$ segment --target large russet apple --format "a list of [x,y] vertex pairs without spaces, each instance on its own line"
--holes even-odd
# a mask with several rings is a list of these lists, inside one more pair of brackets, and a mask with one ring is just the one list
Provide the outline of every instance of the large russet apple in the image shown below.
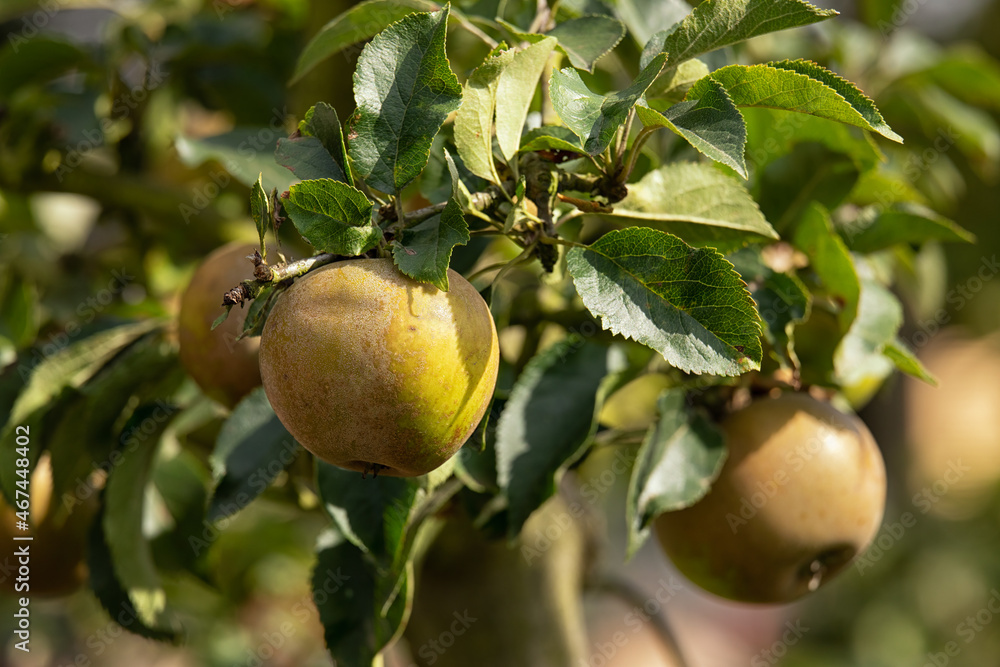
[[248,307],[235,306],[226,320],[213,330],[213,322],[225,312],[222,303],[223,295],[244,280],[253,278],[253,264],[246,258],[254,252],[256,245],[232,241],[209,254],[196,270],[181,298],[178,335],[180,346],[179,354],[182,365],[207,395],[228,407],[232,407],[249,392],[261,384],[258,362],[259,339],[253,338],[237,339],[242,330]]
[[491,311],[472,285],[450,269],[447,293],[431,285],[417,282],[398,272],[391,259],[355,259],[335,263],[306,274],[282,295],[269,315],[261,337],[260,368],[266,394],[280,421],[305,448],[325,461],[350,470],[395,476],[417,476],[435,469],[451,457],[471,435],[489,405],[496,382],[500,350]]
[[717,480],[704,498],[688,508],[659,515],[654,524],[661,545],[676,567],[695,584],[717,595],[739,601],[763,603],[785,603],[817,589],[867,548],[879,529],[884,509],[886,489],[885,463],[871,433],[860,420],[806,394],[787,393],[775,398],[762,398],[728,416],[721,425],[728,439],[729,455]]

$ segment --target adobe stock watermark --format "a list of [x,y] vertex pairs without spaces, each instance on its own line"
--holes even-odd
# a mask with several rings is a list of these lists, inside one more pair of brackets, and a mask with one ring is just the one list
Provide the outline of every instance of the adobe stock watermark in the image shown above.
[[581,659],[578,663],[580,667],[606,667],[623,648],[628,645],[632,637],[643,630],[645,625],[661,614],[663,609],[677,594],[683,590],[683,586],[675,576],[669,575],[667,579],[660,579],[656,590],[640,605],[635,605],[623,616],[623,625],[631,631],[619,630],[613,633],[607,641],[593,642],[588,659]]
[[989,627],[1000,612],[1000,592],[995,588],[990,591],[990,596],[986,602],[975,614],[971,614],[956,625],[955,633],[962,641],[951,640],[945,644],[941,651],[927,652],[927,659],[921,667],[945,667],[950,664],[952,659],[960,654],[964,646],[972,643],[980,633]]
[[754,488],[749,494],[742,497],[738,513],[729,512],[726,516],[727,523],[734,536],[744,526],[754,519],[762,508],[776,496],[780,488],[788,484],[794,474],[801,472],[823,448],[827,435],[834,432],[833,424],[823,423],[817,431],[806,441],[799,444],[784,456],[784,466],[776,469],[768,479],[757,481]]
[[196,557],[211,546],[228,527],[233,516],[244,508],[270,485],[273,481],[292,461],[302,448],[293,440],[289,439],[283,442],[280,451],[266,463],[260,466],[246,477],[246,483],[250,491],[239,491],[228,499],[215,505],[215,510],[223,516],[213,522],[206,518],[202,520],[202,531],[200,535],[188,534],[188,544]]
[[20,30],[10,32],[7,39],[8,44],[15,55],[19,53],[20,49],[29,41],[35,37],[46,28],[58,12],[64,8],[67,3],[67,0],[40,0],[36,3],[38,9],[32,12],[26,13],[20,18]]
[[[425,665],[434,665],[456,642],[478,619],[470,615],[467,609],[462,612],[455,611],[452,615],[453,619],[447,629],[443,630],[437,637],[429,640],[420,646],[416,652],[423,660]],[[416,667],[415,664],[409,667]]]
[[780,638],[775,641],[768,647],[760,651],[751,658],[750,663],[751,667],[766,667],[777,664],[787,653],[789,648],[797,644],[810,629],[799,619],[794,622],[788,621],[784,624],[785,629]]
[[1000,263],[997,259],[997,254],[988,257],[982,256],[976,272],[945,293],[945,301],[949,308],[941,307],[930,316],[917,323],[916,330],[905,340],[912,349],[919,349],[927,345],[934,336],[947,324],[951,322],[953,315],[965,308],[1000,271]]
[[33,348],[31,356],[18,365],[18,372],[22,380],[26,381],[37,365],[67,347],[75,337],[81,333],[83,327],[91,323],[135,280],[135,276],[128,273],[124,267],[120,270],[112,270],[110,279],[104,288],[80,302],[75,309],[76,317],[65,324],[61,330],[49,335],[45,341]]
[[959,135],[953,126],[945,128],[939,127],[932,144],[919,153],[910,153],[901,172],[905,182],[892,181],[878,191],[874,203],[861,211],[857,218],[841,226],[841,230],[845,238],[849,242],[873,225],[878,219],[880,214],[895,203],[908,197],[907,186],[913,187],[922,175],[928,171],[936,162],[956,144]]
[[[885,522],[880,531],[867,550],[858,556],[854,565],[860,575],[874,566],[901,540],[908,530],[917,524],[918,516],[910,511],[905,511],[894,521]],[[969,466],[962,463],[959,458],[948,462],[948,468],[941,477],[932,484],[923,487],[911,497],[911,502],[921,515],[927,514],[941,498],[971,470]]]
[[878,21],[876,26],[883,38],[888,38],[897,30],[905,25],[919,10],[928,0],[902,0],[896,7],[890,17],[889,21],[882,19]]
[[87,154],[105,144],[105,137],[113,132],[116,124],[127,119],[148,97],[150,93],[161,85],[166,78],[158,63],[152,62],[142,85],[136,86],[118,96],[112,103],[108,117],[100,120],[98,128],[86,129],[82,131],[83,138],[66,153],[53,175],[61,183],[66,176],[80,166]]

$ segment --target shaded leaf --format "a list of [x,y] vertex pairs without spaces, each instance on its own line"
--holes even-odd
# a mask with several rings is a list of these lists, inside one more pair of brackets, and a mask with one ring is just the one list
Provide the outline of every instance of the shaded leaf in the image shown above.
[[635,80],[628,88],[606,96],[594,93],[589,89],[575,69],[567,68],[553,72],[550,84],[550,92],[553,106],[565,125],[582,139],[585,150],[592,155],[600,154],[608,147],[619,127],[624,123],[630,111],[659,73],[667,56],[660,54],[644,67]]
[[692,146],[708,157],[732,168],[743,177],[748,178],[744,157],[744,150],[746,142],[746,127],[742,116],[720,84],[710,81],[700,89],[701,98],[677,103],[662,113],[639,104],[636,108],[637,115],[645,127],[665,127],[686,139]]
[[771,353],[783,368],[790,368],[794,365],[791,338],[794,327],[807,319],[811,303],[811,296],[803,283],[796,276],[774,271],[763,262],[756,251],[748,249],[728,256],[747,284],[760,316],[765,325],[763,333],[771,348]]
[[337,164],[345,176],[343,180],[349,184],[354,184],[342,129],[336,110],[331,106],[323,102],[319,102],[307,111],[303,119],[299,124],[299,132],[305,136],[313,136],[318,138]]
[[258,387],[240,401],[223,425],[210,458],[215,485],[207,512],[207,521],[214,522],[237,513],[267,488],[277,475],[289,465],[301,450],[299,445],[283,426],[273,411],[262,387]]
[[497,423],[496,442],[498,482],[508,501],[508,537],[515,537],[531,513],[555,493],[558,476],[579,456],[596,428],[596,414],[599,409],[598,392],[606,375],[619,369],[623,362],[608,347],[585,341],[577,335],[573,335],[532,358],[517,379]]
[[682,371],[732,376],[759,367],[762,355],[760,321],[746,286],[731,264],[714,249],[694,249],[673,235],[645,228],[629,228],[610,232],[588,247],[574,247],[568,253],[567,262],[577,290],[590,312],[601,318],[603,327],[648,346],[663,355],[668,362]]
[[392,641],[405,625],[413,593],[412,573],[408,569],[400,583],[401,589],[386,610],[378,575],[362,551],[335,531],[329,531],[320,536],[317,547],[317,561],[312,577],[313,596],[323,628],[327,648],[337,664],[361,667],[371,665],[376,655]]
[[884,249],[897,244],[922,244],[928,241],[961,242],[974,243],[977,238],[951,220],[940,215],[928,208],[913,204],[900,204],[879,212],[860,229],[851,228],[846,236],[849,244],[854,251],[868,253]]
[[631,558],[648,536],[650,524],[658,514],[690,506],[702,498],[720,472],[727,455],[724,435],[707,417],[690,409],[686,404],[684,391],[680,389],[667,389],[660,395],[657,404],[660,419],[650,427],[636,457],[627,494],[626,508],[628,527],[627,555]]
[[831,211],[843,202],[857,184],[859,177],[858,165],[845,154],[832,152],[823,145],[810,142],[795,145],[791,152],[771,162],[759,175],[758,183],[759,191],[758,199],[762,212],[784,236],[805,213],[810,203],[817,203]]
[[447,273],[453,248],[457,245],[464,245],[470,240],[469,231],[461,206],[455,199],[451,197],[443,211],[401,231],[393,243],[393,257],[395,263],[403,273],[417,281],[431,283],[444,292],[449,288]]
[[691,6],[683,0],[617,0],[613,5],[617,14],[625,24],[639,47],[645,45],[656,32],[669,28],[683,19],[691,10]]
[[297,178],[303,181],[317,179],[331,179],[346,182],[346,177],[343,171],[323,144],[319,138],[312,136],[303,136],[295,138],[279,138],[275,154],[275,161],[293,172]]
[[284,203],[286,212],[300,234],[318,251],[350,256],[359,255],[376,246],[382,234],[381,230],[372,224],[371,217],[373,205],[362,192],[342,182],[329,179],[321,179],[302,182],[291,187],[289,196]]
[[562,50],[566,53],[574,67],[592,72],[595,64],[599,59],[614,49],[625,35],[625,27],[623,23],[609,16],[595,15],[588,15],[559,23],[546,34],[556,38]]
[[279,193],[285,191],[297,178],[274,160],[274,154],[277,144],[274,131],[266,127],[239,128],[223,134],[210,137],[199,138],[177,137],[174,143],[182,163],[194,169],[209,160],[215,160],[233,177],[245,186],[250,187],[260,178],[265,190],[277,189]]
[[317,460],[317,488],[325,509],[334,520],[339,530],[349,542],[371,558],[383,573],[402,572],[399,568],[405,560],[403,539],[408,522],[416,505],[425,495],[418,479],[382,476],[367,478],[356,472],[343,469]]
[[179,642],[181,638],[178,627],[164,628],[149,626],[143,621],[128,592],[116,575],[112,555],[107,543],[104,526],[105,509],[103,505],[92,521],[89,532],[86,553],[89,573],[89,585],[100,604],[114,622],[141,636],[159,641]]
[[354,74],[356,110],[352,118],[349,151],[358,174],[371,186],[384,192],[395,194],[418,176],[427,163],[433,139],[448,115],[460,107],[463,91],[445,55],[445,40],[449,10],[445,8],[439,12],[410,14],[377,35],[362,51]]
[[153,560],[152,548],[143,531],[144,494],[160,439],[175,411],[166,413],[166,417],[157,417],[158,405],[147,405],[138,407],[123,431],[149,423],[155,428],[148,438],[138,442],[137,446],[119,448],[121,457],[108,478],[104,493],[104,509],[101,521],[114,572],[143,625],[160,630],[167,630],[173,623],[167,614],[166,594]]

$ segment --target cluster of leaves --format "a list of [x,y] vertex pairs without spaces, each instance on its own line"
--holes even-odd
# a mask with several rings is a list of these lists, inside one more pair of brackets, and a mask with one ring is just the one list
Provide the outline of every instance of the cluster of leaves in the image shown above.
[[[271,224],[286,218],[318,254],[303,270],[343,257],[391,255],[402,273],[447,290],[447,267],[468,269],[485,255],[483,241],[496,236],[518,248],[489,293],[499,328],[521,326],[529,330],[518,358],[505,360],[492,412],[452,462],[422,479],[369,479],[317,462],[315,488],[332,524],[320,539],[314,585],[329,649],[339,664],[366,665],[404,628],[413,590],[412,564],[444,503],[460,501],[484,528],[512,539],[594,442],[601,406],[617,388],[660,363],[676,385],[659,396],[659,420],[641,435],[628,496],[629,552],[639,548],[655,514],[692,504],[706,492],[725,458],[725,441],[692,396],[752,375],[831,387],[860,404],[894,368],[929,379],[898,336],[904,310],[889,288],[896,264],[904,265],[924,243],[972,239],[894,170],[900,155],[872,135],[900,142],[872,101],[853,84],[809,60],[739,64],[726,49],[764,33],[816,23],[834,15],[799,0],[714,0],[689,11],[678,2],[657,3],[659,14],[630,1],[604,14],[523,12],[496,19],[471,16],[421,0],[367,0],[330,22],[304,50],[295,76],[299,77],[333,54],[366,39],[355,73],[355,111],[344,128],[334,108],[319,102],[304,117],[293,135],[278,141],[270,170],[243,169],[235,176],[252,188],[251,209],[263,248]],[[199,402],[175,374],[176,352],[155,322],[99,330],[23,372],[6,372],[0,392],[13,406],[4,419],[3,448],[14,425],[30,423],[53,458],[56,494],[70,493],[97,461],[109,461],[101,517],[94,524],[89,557],[93,588],[110,613],[129,604],[138,620],[129,629],[159,639],[179,636],[150,545],[142,530],[143,492],[152,483],[178,522],[168,539],[188,540],[187,523],[225,520],[261,493],[260,470],[271,483],[297,448],[259,390],[237,405],[219,433],[212,456],[213,491],[182,455],[164,462],[155,447]],[[487,53],[461,84],[445,52],[449,22],[478,40]],[[964,66],[946,59],[896,84],[891,100],[913,101],[929,76],[944,89]],[[255,282],[244,335],[257,335],[287,280]],[[598,61],[620,47],[636,55],[618,92],[598,93]],[[180,142],[190,164],[225,155],[226,142]],[[540,336],[554,324],[570,333],[541,351]],[[346,584],[328,585],[329,571],[347,572]],[[551,304],[538,295],[539,274],[552,270],[544,281]],[[612,430],[599,434],[607,441],[632,437]],[[504,281],[526,288],[505,297]],[[0,469],[4,491],[15,488]]]

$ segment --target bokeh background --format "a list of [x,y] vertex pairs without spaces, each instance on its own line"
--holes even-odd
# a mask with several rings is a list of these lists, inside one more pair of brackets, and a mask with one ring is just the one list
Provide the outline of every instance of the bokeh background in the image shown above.
[[[874,0],[867,2],[816,2],[842,11],[841,19],[754,40],[726,56],[748,61],[806,56],[828,65],[866,91],[913,149],[894,164],[900,183],[979,237],[977,245],[927,245],[909,255],[900,289],[908,314],[903,337],[941,382],[937,390],[895,375],[860,410],[885,452],[891,475],[886,523],[871,552],[843,577],[800,604],[769,609],[732,605],[701,594],[674,572],[653,543],[624,565],[623,476],[613,472],[613,460],[593,455],[575,474],[601,492],[593,510],[603,518],[599,557],[606,567],[634,584],[636,600],[593,590],[586,597],[593,665],[670,665],[657,633],[649,629],[620,647],[611,638],[629,626],[630,610],[644,600],[667,598],[661,610],[693,667],[748,665],[901,667],[1000,664],[1000,269],[1000,129],[1000,2],[984,0]],[[317,29],[351,5],[343,0],[3,0],[0,4],[0,367],[60,347],[105,321],[175,314],[177,298],[200,258],[226,241],[256,239],[247,215],[248,185],[262,171],[266,185],[282,188],[293,178],[272,159],[274,145],[316,100],[328,101],[345,118],[353,109],[350,75],[359,49],[335,55],[292,86],[288,84],[300,51]],[[205,527],[202,545],[160,545],[165,584],[188,629],[186,645],[174,647],[131,636],[114,623],[86,590],[53,600],[32,599],[32,652],[14,650],[13,598],[0,592],[0,664],[41,665],[329,665],[308,584],[315,540],[326,521],[318,509],[304,513],[286,501],[308,494],[283,473],[268,492],[219,531]],[[186,451],[210,450],[216,434],[207,420],[176,432],[174,478],[161,480],[166,485],[209,476],[205,463]],[[462,79],[484,56],[482,47],[453,32],[449,52]],[[170,537],[158,500],[149,503],[148,533]],[[675,11],[679,3],[628,3],[638,16]],[[614,57],[597,78],[612,87],[617,76]],[[303,251],[292,229],[282,229],[289,249]],[[456,2],[471,13],[497,4]],[[406,656],[389,656],[388,664],[408,665]],[[0,406],[13,399],[0,386]],[[186,502],[199,503],[197,483]]]

